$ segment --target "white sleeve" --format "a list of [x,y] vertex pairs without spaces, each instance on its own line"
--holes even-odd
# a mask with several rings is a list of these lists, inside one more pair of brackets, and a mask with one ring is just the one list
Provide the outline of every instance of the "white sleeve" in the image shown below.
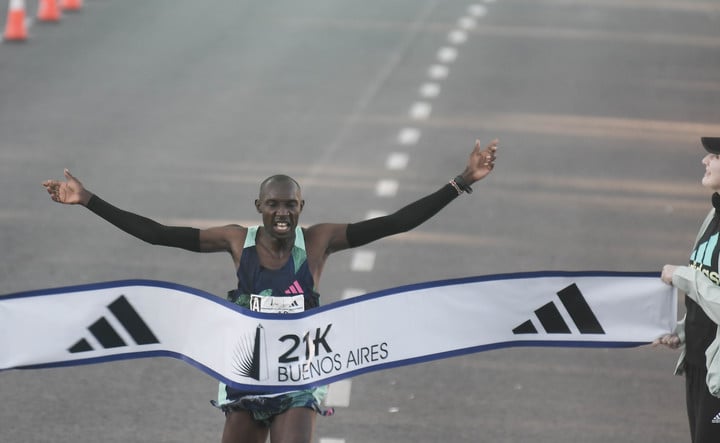
[[720,324],[720,286],[715,284],[701,272],[688,266],[680,266],[675,269],[672,278],[673,286],[682,291],[699,305],[710,319],[716,324]]

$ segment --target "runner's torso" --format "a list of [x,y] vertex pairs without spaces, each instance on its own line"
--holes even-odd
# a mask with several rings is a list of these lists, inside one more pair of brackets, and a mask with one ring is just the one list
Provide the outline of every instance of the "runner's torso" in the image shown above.
[[[303,232],[300,227],[296,227],[296,237],[290,256],[284,265],[278,269],[269,269],[261,265],[256,243],[256,239],[259,226],[248,227],[245,243],[237,272],[238,282],[238,288],[229,295],[229,300],[246,308],[257,311],[274,312],[299,312],[317,307],[319,303],[319,295],[315,290],[315,283],[308,264]],[[298,306],[302,299],[302,309]]]

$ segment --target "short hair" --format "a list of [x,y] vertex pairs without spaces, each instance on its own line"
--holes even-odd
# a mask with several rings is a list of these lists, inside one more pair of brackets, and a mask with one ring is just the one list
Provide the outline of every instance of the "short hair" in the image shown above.
[[289,176],[284,174],[277,174],[269,177],[262,181],[259,188],[259,196],[262,196],[263,191],[268,184],[272,183],[276,183],[285,184],[290,183],[294,184],[299,192],[301,192],[301,186],[296,180]]

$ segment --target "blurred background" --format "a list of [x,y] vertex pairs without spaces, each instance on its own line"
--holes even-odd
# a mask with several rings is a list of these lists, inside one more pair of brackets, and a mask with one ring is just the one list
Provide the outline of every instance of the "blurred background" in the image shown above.
[[[664,263],[685,264],[711,195],[698,184],[703,172],[700,136],[720,136],[720,1],[714,0],[304,0],[193,0],[85,0],[80,11],[63,13],[57,24],[38,20],[38,0],[24,2],[28,37],[22,42],[3,41],[0,51],[0,294],[52,287],[133,278],[171,281],[221,295],[236,285],[232,261],[226,254],[198,254],[147,245],[121,232],[83,208],[52,204],[40,183],[70,169],[89,189],[119,207],[168,223],[200,227],[261,222],[253,206],[261,179],[280,172],[299,179],[307,202],[301,223],[350,222],[392,211],[436,189],[462,171],[475,140],[501,139],[496,171],[431,220],[410,233],[336,255],[330,258],[319,288],[325,304],[354,295],[421,281],[522,271],[571,270],[659,271]],[[328,402],[338,408],[335,417],[319,418],[315,440],[320,443],[437,442],[667,443],[689,440],[682,378],[672,376],[677,352],[643,347],[623,350],[519,348],[487,352],[369,374],[332,386]],[[216,381],[185,363],[169,359],[150,359],[71,368],[0,372],[0,440],[4,443],[57,442],[220,442],[224,417],[208,403],[216,394]],[[412,321],[410,314],[398,313],[397,322]]]

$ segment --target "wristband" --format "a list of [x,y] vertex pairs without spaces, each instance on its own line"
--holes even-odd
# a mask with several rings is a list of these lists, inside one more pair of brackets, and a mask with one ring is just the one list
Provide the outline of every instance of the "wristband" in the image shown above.
[[452,185],[458,190],[458,194],[465,192],[470,195],[473,191],[471,187],[466,183],[462,176],[463,175],[459,175],[449,182]]

